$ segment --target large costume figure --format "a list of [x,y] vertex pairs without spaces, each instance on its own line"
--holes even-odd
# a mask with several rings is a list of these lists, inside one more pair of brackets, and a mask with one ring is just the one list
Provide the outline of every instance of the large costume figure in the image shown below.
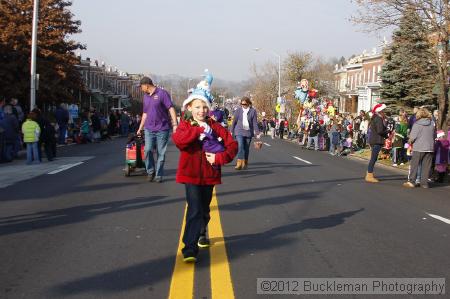
[[295,91],[295,98],[302,104],[305,102],[308,97],[309,84],[308,80],[304,79],[302,79],[299,83],[297,88]]

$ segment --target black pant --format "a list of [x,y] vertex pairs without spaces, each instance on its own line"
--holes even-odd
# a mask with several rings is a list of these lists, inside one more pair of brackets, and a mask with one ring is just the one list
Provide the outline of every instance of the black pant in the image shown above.
[[212,199],[212,196],[214,185],[201,185],[185,184],[186,198],[188,206],[186,216],[186,222],[184,230],[183,241],[185,246],[182,250],[183,255],[197,255],[198,251],[198,247],[197,243],[200,235],[206,235],[206,228],[210,219],[210,203]]
[[45,142],[44,144],[44,148],[47,158],[49,161],[53,160],[56,156],[56,141],[52,142]]
[[427,185],[430,174],[432,163],[433,157],[433,153],[431,152],[414,152],[413,150],[413,154],[410,167],[411,167],[409,181],[413,183],[414,184],[416,180],[417,177],[419,164],[423,165],[422,166],[421,171],[421,180],[420,184],[423,186]]
[[38,142],[38,152],[39,162],[42,162],[42,148],[43,142],[44,141],[40,140]]

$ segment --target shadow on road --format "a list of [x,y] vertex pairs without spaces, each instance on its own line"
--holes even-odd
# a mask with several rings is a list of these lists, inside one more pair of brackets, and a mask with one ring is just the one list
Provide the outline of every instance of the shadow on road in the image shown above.
[[[76,295],[90,293],[96,293],[100,294],[121,292],[144,287],[150,287],[157,282],[168,279],[172,274],[175,256],[167,256],[162,258],[120,269],[72,281],[56,286],[48,291],[49,295],[60,296]],[[296,240],[286,236],[293,233],[298,233],[308,229],[324,229],[334,227],[343,224],[347,218],[351,217],[365,209],[353,210],[355,211],[344,212],[323,217],[306,219],[300,222],[274,228],[260,233],[250,234],[236,235],[224,238],[228,247],[232,247],[232,250],[228,249],[231,260],[244,256],[249,252],[261,251],[288,245]],[[208,267],[209,265],[205,263],[200,267]],[[223,263],[228,262],[224,259],[218,263]],[[212,239],[213,245],[216,240]]]
[[162,201],[167,196],[152,196],[150,197],[140,197],[129,200],[114,201],[96,204],[84,205],[62,209],[59,209],[35,213],[18,215],[0,218],[0,235],[5,235],[48,228],[58,226],[72,224],[87,221],[98,216],[107,214],[123,212],[151,207],[156,205],[176,203],[184,200],[184,198],[178,198]]
[[[301,200],[312,200],[319,197],[320,192],[310,192],[306,193],[299,193],[287,195],[273,197],[269,197],[255,200],[238,202],[226,204],[220,204],[220,210],[239,211],[252,209],[263,206],[269,206],[271,205],[276,206],[293,202],[297,202]],[[217,209],[217,207],[212,207],[210,210]]]

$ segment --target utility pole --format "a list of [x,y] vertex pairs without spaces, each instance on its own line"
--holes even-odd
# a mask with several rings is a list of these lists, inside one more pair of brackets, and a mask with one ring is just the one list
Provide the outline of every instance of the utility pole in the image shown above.
[[32,31],[32,38],[31,61],[31,76],[30,99],[30,111],[34,109],[36,104],[36,85],[37,81],[36,72],[36,66],[37,38],[38,20],[39,4],[39,0],[34,0],[33,16]]

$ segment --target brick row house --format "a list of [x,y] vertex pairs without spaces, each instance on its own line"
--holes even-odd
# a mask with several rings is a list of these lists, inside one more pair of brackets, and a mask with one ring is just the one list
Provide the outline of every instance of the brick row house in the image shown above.
[[111,109],[117,109],[130,108],[133,103],[141,101],[143,93],[140,89],[139,84],[142,75],[132,75],[119,71],[112,67],[107,67],[103,62],[100,66],[97,61],[93,62],[88,58],[83,61],[80,57],[80,62],[76,66],[81,75],[85,89],[79,91],[79,105],[85,107],[96,107],[98,111],[106,113]]
[[382,46],[375,48],[368,54],[365,50],[362,54],[350,59],[346,65],[336,65],[334,73],[335,75],[335,86],[339,93],[339,98],[336,104],[340,112],[352,113],[354,114],[361,110],[368,111],[376,104],[380,97],[381,80],[380,75],[383,63],[383,50],[386,44],[385,42]]

